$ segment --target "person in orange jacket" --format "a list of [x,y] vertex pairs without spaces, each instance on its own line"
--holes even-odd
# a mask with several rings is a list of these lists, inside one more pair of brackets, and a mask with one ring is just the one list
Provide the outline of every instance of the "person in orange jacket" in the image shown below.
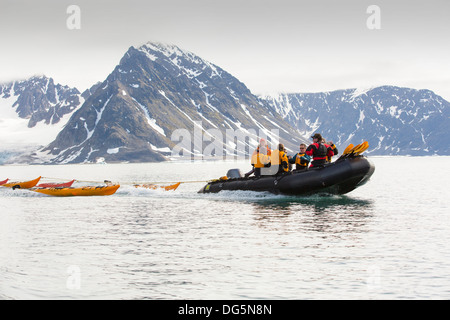
[[287,155],[285,151],[284,145],[280,143],[278,146],[278,149],[277,149],[272,152],[271,161],[271,166],[277,165],[278,166],[278,170],[277,174],[280,173],[289,172],[289,161]]
[[262,138],[261,138],[258,146],[252,155],[251,163],[254,169],[245,175],[247,177],[253,173],[258,178],[261,174],[261,169],[270,165],[270,157],[272,153],[271,149],[269,148],[266,140]]

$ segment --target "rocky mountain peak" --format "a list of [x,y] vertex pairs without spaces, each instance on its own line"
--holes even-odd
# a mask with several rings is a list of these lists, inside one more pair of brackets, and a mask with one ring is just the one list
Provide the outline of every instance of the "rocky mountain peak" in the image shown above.
[[79,108],[84,100],[77,89],[56,83],[52,78],[41,75],[26,79],[0,84],[0,163],[12,161],[21,162],[31,162],[29,154],[33,151],[52,142],[69,119],[71,114]]
[[72,113],[75,109],[81,105],[80,93],[76,88],[72,88],[59,84],[55,84],[54,80],[43,75],[35,76],[25,80],[16,81],[0,85],[0,98],[7,99],[8,102],[20,118],[25,119],[29,119],[27,127],[31,128],[41,121],[47,124],[56,124],[67,114]]
[[[90,162],[101,156],[107,161],[159,161],[171,155],[171,151],[176,144],[171,135],[178,129],[193,133],[197,128],[206,135],[208,130],[217,130],[223,137],[216,142],[225,149],[226,130],[246,130],[250,137],[244,142],[248,149],[256,147],[259,133],[269,133],[271,128],[280,129],[283,141],[289,148],[297,144],[298,133],[276,113],[271,106],[252,94],[244,84],[219,67],[177,46],[151,42],[139,47],[130,47],[118,64],[107,78],[87,99],[85,103],[73,116],[70,122],[53,143],[44,150],[51,153],[56,163],[79,162]],[[192,156],[203,157],[203,140],[201,145],[194,148],[191,144],[187,147]]]

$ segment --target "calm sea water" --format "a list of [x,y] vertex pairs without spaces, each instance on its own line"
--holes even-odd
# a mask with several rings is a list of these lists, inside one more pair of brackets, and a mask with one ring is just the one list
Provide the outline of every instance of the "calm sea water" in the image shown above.
[[115,195],[107,197],[54,198],[22,190],[0,189],[0,298],[7,299],[450,299],[450,180],[449,157],[372,157],[377,170],[369,183],[345,196],[313,197],[290,197],[250,192],[228,192],[211,195],[196,194],[205,183],[185,183],[174,192],[132,188],[130,182],[163,182],[207,180],[225,175],[227,169],[237,167],[247,171],[249,165],[244,162],[212,162],[102,165],[28,166],[0,166],[0,180],[8,178],[27,180],[40,176],[91,181],[113,180],[124,184]]

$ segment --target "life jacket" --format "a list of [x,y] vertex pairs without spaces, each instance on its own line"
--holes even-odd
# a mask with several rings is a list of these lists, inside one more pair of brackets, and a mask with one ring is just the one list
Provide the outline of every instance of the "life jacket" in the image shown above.
[[271,157],[271,165],[278,165],[279,167],[278,172],[289,172],[289,160],[285,152],[284,151],[274,150]]
[[306,167],[309,165],[309,161],[301,158],[307,154],[303,153],[297,153],[296,156],[295,160],[296,168],[297,169],[301,168]]
[[318,143],[313,143],[307,148],[306,153],[308,155],[312,156],[313,160],[311,165],[312,167],[321,166],[326,163],[326,161],[327,157],[331,157],[335,154],[334,153],[330,146],[326,144]]
[[282,168],[284,172],[289,172],[289,160],[286,153],[284,151],[280,151],[280,160]]
[[253,153],[251,163],[255,168],[262,168],[269,164],[270,162],[271,151],[269,147],[263,149],[265,149],[264,151],[266,152],[260,152],[260,147],[258,147]]
[[306,153],[309,155],[313,157],[313,161],[318,160],[325,160],[327,156],[328,150],[328,145],[325,145],[321,143],[314,143],[307,148],[310,150],[309,153],[307,149]]
[[[337,155],[338,153],[338,151],[335,145],[333,144],[328,147],[333,151],[333,155]],[[333,157],[329,155],[329,152],[327,155],[327,162],[331,162],[331,157]]]

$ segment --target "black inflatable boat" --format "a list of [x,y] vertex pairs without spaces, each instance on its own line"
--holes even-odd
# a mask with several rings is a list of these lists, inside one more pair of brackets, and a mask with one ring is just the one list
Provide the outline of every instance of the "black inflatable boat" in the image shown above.
[[320,168],[311,168],[305,171],[294,171],[273,176],[265,176],[244,178],[241,173],[234,177],[231,173],[236,174],[237,169],[231,169],[227,175],[227,180],[218,180],[210,182],[199,191],[199,193],[215,193],[225,190],[235,190],[266,191],[277,194],[296,195],[308,195],[322,193],[339,195],[348,193],[367,182],[374,172],[375,168],[373,164],[365,157],[360,155],[354,157],[344,158]]

